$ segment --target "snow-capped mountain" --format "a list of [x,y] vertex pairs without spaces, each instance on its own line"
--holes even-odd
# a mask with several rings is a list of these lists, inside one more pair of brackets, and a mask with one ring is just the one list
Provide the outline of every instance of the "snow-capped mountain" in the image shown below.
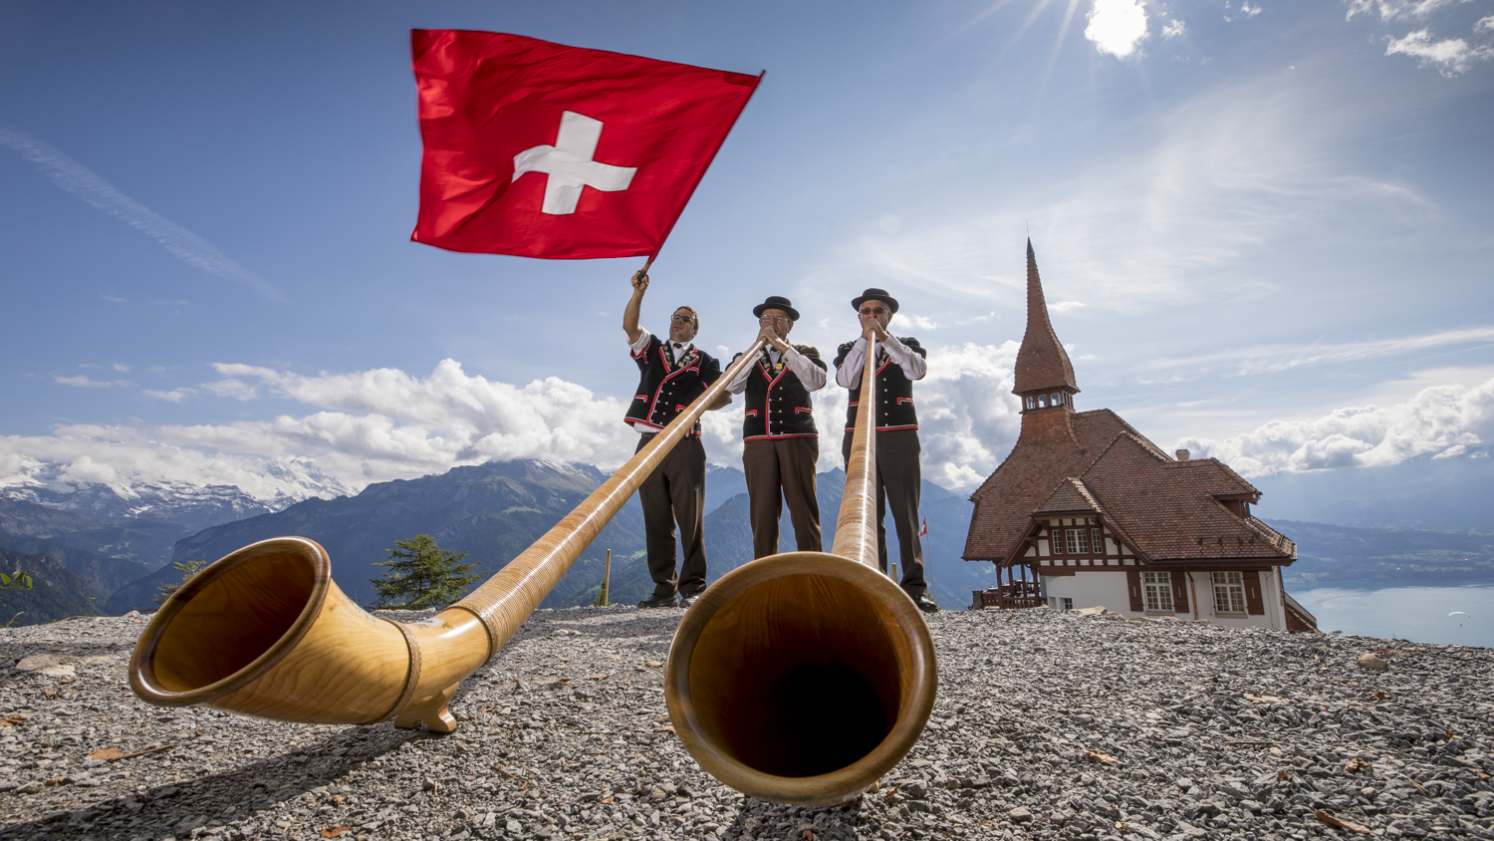
[[192,532],[219,524],[281,510],[297,502],[313,498],[329,499],[350,494],[350,489],[341,482],[316,470],[314,466],[302,460],[273,460],[264,465],[266,484],[276,489],[271,497],[256,496],[234,485],[167,481],[132,481],[109,483],[82,483],[62,479],[62,465],[35,464],[22,479],[0,487],[0,502],[24,502],[80,516],[97,525],[118,524],[140,520],[158,520],[177,524]]
[[227,522],[278,510],[292,501],[276,505],[274,501],[257,500],[236,487],[223,485],[194,486],[182,483],[142,483],[119,488],[100,483],[67,488],[50,488],[43,486],[18,486],[0,489],[0,500],[29,502],[48,509],[76,514],[98,524],[116,524],[142,519],[157,520],[177,523],[192,531]]

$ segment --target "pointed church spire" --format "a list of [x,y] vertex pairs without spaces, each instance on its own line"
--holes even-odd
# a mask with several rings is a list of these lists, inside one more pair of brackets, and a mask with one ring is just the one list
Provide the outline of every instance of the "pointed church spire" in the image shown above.
[[1070,361],[1051,324],[1038,270],[1034,249],[1029,237],[1027,244],[1027,317],[1026,330],[1017,357],[1014,392],[1019,395],[1062,389],[1072,394],[1079,391]]

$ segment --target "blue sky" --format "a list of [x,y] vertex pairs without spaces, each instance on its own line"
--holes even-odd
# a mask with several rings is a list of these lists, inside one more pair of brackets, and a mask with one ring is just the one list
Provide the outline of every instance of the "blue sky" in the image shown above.
[[[828,351],[855,333],[849,299],[866,286],[888,287],[904,306],[894,330],[930,346],[930,379],[919,386],[927,477],[966,491],[1009,451],[1018,425],[1010,372],[1023,324],[1023,242],[1033,237],[1059,337],[1069,346],[1082,390],[1078,408],[1112,407],[1160,444],[1220,455],[1246,474],[1486,457],[1494,429],[1494,167],[1494,1],[1424,0],[1138,2],[1134,0],[1012,0],[926,4],[755,3],[105,4],[9,3],[0,12],[0,291],[7,364],[0,368],[0,482],[231,482],[263,496],[334,492],[492,458],[537,457],[616,465],[632,451],[621,417],[636,380],[618,323],[635,260],[551,261],[450,253],[410,243],[421,155],[407,42],[410,27],[490,29],[768,76],[678,224],[654,270],[643,322],[658,329],[676,303],[702,311],[701,345],[726,356],[752,339],[751,306],[770,294],[790,295],[804,315],[793,336]],[[706,441],[713,462],[737,463],[737,412],[712,415]],[[821,429],[837,427],[846,398],[832,387],[817,402]]]

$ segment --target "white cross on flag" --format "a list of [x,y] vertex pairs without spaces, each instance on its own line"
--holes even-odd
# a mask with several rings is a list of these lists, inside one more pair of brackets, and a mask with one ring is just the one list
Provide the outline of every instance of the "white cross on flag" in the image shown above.
[[413,30],[412,41],[424,151],[419,214],[412,240],[452,250],[551,258],[655,256],[761,78],[603,51],[569,47],[515,35],[453,30]]

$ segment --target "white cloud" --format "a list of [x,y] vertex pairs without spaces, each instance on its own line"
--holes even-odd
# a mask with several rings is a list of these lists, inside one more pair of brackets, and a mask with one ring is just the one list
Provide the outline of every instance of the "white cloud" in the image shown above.
[[1181,36],[1186,33],[1186,25],[1184,21],[1180,19],[1172,19],[1163,24],[1161,31],[1163,37],[1169,39]]
[[110,366],[113,371],[121,373],[128,373],[131,369],[129,365],[121,363],[112,363]]
[[994,209],[988,202],[909,214],[901,232],[892,236],[869,224],[851,238],[830,248],[821,264],[813,267],[793,295],[812,303],[823,290],[872,283],[888,288],[916,288],[929,299],[924,309],[957,327],[964,313],[985,311],[1020,316],[1024,283],[1020,236],[1029,221],[1050,297],[1083,302],[1092,310],[1138,312],[1211,300],[1217,303],[1274,289],[1266,279],[1213,281],[1251,263],[1274,238],[1351,213],[1403,223],[1437,212],[1437,208],[1411,186],[1345,170],[1344,146],[1353,142],[1365,118],[1349,100],[1334,101],[1306,86],[1283,86],[1274,73],[1251,82],[1213,89],[1162,114],[1151,143],[1101,156],[1052,185],[1006,194]]
[[999,345],[967,344],[930,350],[928,376],[915,386],[920,426],[920,439],[923,452],[923,475],[932,482],[954,489],[970,492],[988,477],[1014,446],[1020,426],[1020,403],[1011,392],[1018,343],[1008,340]]
[[[0,436],[0,473],[18,471],[18,463],[61,465],[66,476],[94,475],[106,467],[114,471],[108,482],[163,481],[235,484],[258,496],[302,495],[317,488],[357,491],[370,482],[417,476],[492,459],[541,458],[614,467],[631,455],[637,435],[621,422],[627,406],[622,400],[597,397],[583,387],[551,377],[518,386],[466,374],[455,360],[443,360],[426,378],[390,369],[312,376],[254,366],[228,364],[217,366],[221,373],[238,375],[226,392],[242,389],[264,390],[307,406],[309,413],[233,423],[147,426],[61,425],[48,436]],[[314,473],[291,467],[314,463]],[[169,401],[175,391],[151,395]]]
[[1315,365],[1349,363],[1460,345],[1494,343],[1494,325],[1442,331],[1425,334],[1353,342],[1262,345],[1216,352],[1153,360],[1146,365],[1148,369],[1176,374],[1179,381],[1205,376],[1222,368],[1241,376],[1272,374]]
[[1474,24],[1474,33],[1494,33],[1494,15],[1481,18]]
[[1461,75],[1469,70],[1474,63],[1494,59],[1494,48],[1485,45],[1473,46],[1461,38],[1448,38],[1435,41],[1427,28],[1411,32],[1399,39],[1388,39],[1386,56],[1399,54],[1416,58],[1419,66],[1435,68],[1442,76],[1450,78]]
[[1096,45],[1098,51],[1124,59],[1135,53],[1140,44],[1147,36],[1147,13],[1140,0],[1095,0],[1088,14],[1088,23],[1084,32],[1085,37]]
[[1378,14],[1379,20],[1386,21],[1410,18],[1425,19],[1438,9],[1461,0],[1346,0],[1346,19],[1351,20],[1359,15]]
[[[255,378],[255,387],[308,406],[307,413],[240,422],[149,426],[71,424],[56,426],[48,436],[0,436],[0,485],[46,480],[64,483],[100,482],[121,488],[141,481],[234,484],[263,499],[356,492],[372,482],[415,477],[494,459],[536,458],[614,468],[632,454],[637,435],[621,423],[626,401],[598,396],[576,384],[550,377],[519,386],[470,375],[448,358],[424,378],[389,368],[312,376],[256,366],[222,365],[221,370]],[[1421,388],[1408,400],[1396,395],[1387,407],[1346,407],[1315,418],[1274,421],[1242,435],[1221,439],[1189,438],[1177,445],[1217,457],[1249,476],[1339,466],[1382,466],[1417,457],[1450,457],[1487,453],[1494,431],[1494,378]],[[916,386],[925,478],[947,487],[968,492],[985,479],[1011,450],[1020,426],[1020,408],[1011,390],[1017,342],[970,344],[930,347],[928,376]],[[847,391],[832,384],[815,395],[816,420],[821,430],[819,468],[838,467]],[[741,400],[728,411],[707,413],[703,422],[708,456],[714,464],[740,465]],[[181,389],[151,395],[170,400]]]
[[225,379],[207,383],[203,383],[200,387],[205,391],[218,397],[243,401],[249,401],[259,398],[258,390],[254,385],[235,379]]
[[194,390],[190,388],[181,387],[176,389],[166,390],[146,389],[143,393],[147,396],[156,399],[174,403],[179,403],[192,394]]
[[1049,306],[1049,312],[1063,314],[1077,311],[1086,307],[1086,303],[1082,301],[1072,300],[1054,301]]
[[53,381],[58,384],[73,387],[97,389],[110,388],[125,385],[124,381],[116,380],[97,380],[85,375],[58,375],[53,377]]
[[1248,17],[1253,17],[1258,15],[1263,11],[1262,7],[1247,0],[1240,5],[1240,12]]
[[119,483],[119,476],[115,469],[108,464],[102,463],[87,455],[82,455],[64,466],[59,477],[62,483],[76,485],[96,484],[115,485]]
[[899,312],[895,317],[894,325],[891,329],[894,333],[903,328],[909,328],[924,331],[930,331],[939,329],[939,323],[935,320],[926,316],[904,312]]
[[1487,453],[1494,436],[1494,377],[1477,386],[1446,385],[1426,388],[1407,401],[1384,407],[1369,406],[1342,408],[1316,418],[1273,421],[1244,434],[1220,440],[1188,438],[1176,445],[1222,460],[1247,477],[1325,468],[1385,466],[1420,457],[1447,458]]
[[96,173],[49,145],[16,131],[0,128],[0,146],[9,148],[31,163],[58,187],[76,196],[96,209],[121,221],[153,240],[174,257],[204,272],[248,286],[271,300],[284,301],[284,295],[268,282],[224,254],[202,236],[164,217],[120,191]]
[[[1013,447],[1020,425],[1020,404],[1011,392],[1018,343],[1010,340],[999,345],[969,343],[928,348],[928,375],[914,386],[919,424],[923,478],[956,491],[971,491],[984,481]],[[832,381],[814,396],[815,420],[821,433],[818,470],[843,467],[841,447],[847,412],[848,392]],[[731,411],[708,413],[704,429],[707,450],[713,463],[740,465],[741,407],[735,406]]]
[[[134,482],[225,483],[263,498],[354,492],[373,482],[441,472],[458,465],[523,457],[592,464],[611,470],[632,454],[637,437],[622,421],[627,404],[554,377],[518,386],[468,374],[449,358],[423,378],[390,368],[311,376],[276,369],[230,363],[214,366],[233,383],[303,404],[309,411],[250,421],[180,425],[59,425],[47,436],[0,436],[0,484],[41,481],[97,481],[123,488]],[[917,386],[926,477],[957,490],[974,488],[1012,447],[1018,425],[1018,403],[1010,393],[1016,343],[969,345],[930,348],[930,375]],[[820,468],[840,467],[840,441],[846,410],[846,390],[832,384],[815,394],[816,420],[822,430]],[[740,465],[741,400],[728,411],[707,413],[703,421],[707,450],[712,463]],[[147,391],[151,397],[176,402],[193,390]]]

